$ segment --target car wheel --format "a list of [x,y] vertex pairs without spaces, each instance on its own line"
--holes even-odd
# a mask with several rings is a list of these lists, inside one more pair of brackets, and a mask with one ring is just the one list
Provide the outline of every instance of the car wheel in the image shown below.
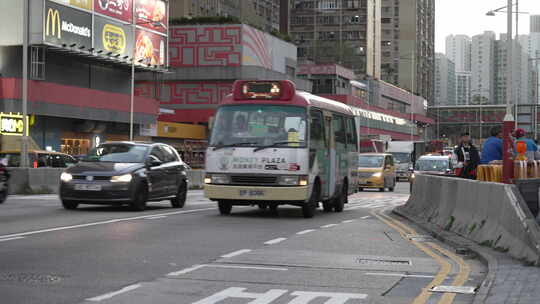
[[347,196],[347,186],[348,185],[344,184],[342,189],[340,193],[334,200],[334,211],[337,212],[343,212],[344,208],[344,206]]
[[379,188],[380,193],[381,192],[385,192],[385,188],[383,187],[384,188]]
[[257,205],[260,210],[264,210],[268,209],[269,205],[268,207],[268,204],[261,203],[257,204]]
[[309,201],[304,203],[302,206],[302,213],[304,218],[312,218],[315,214],[316,209],[318,204],[318,200],[320,196],[320,187],[318,183],[316,183],[311,194]]
[[77,208],[79,204],[80,203],[78,203],[74,201],[66,200],[62,200],[62,204],[64,208],[64,209],[69,210],[73,210]]
[[272,204],[268,205],[268,206],[272,214],[277,214],[278,212],[278,206],[280,205],[276,204]]
[[323,201],[323,211],[326,212],[332,212],[333,210],[333,202],[330,200],[326,200],[328,201]]
[[364,190],[364,188],[359,188],[359,190],[358,188],[359,192],[363,192]]
[[175,198],[171,199],[171,204],[173,208],[183,208],[185,205],[187,194],[187,183],[183,180],[180,185],[178,187],[177,193]]
[[143,211],[146,209],[146,205],[148,197],[148,190],[147,185],[143,184],[138,187],[138,188],[130,204],[131,209],[134,211]]
[[226,201],[220,200],[219,202],[218,200],[218,205],[219,211],[221,215],[230,215],[231,213],[232,208],[232,204]]

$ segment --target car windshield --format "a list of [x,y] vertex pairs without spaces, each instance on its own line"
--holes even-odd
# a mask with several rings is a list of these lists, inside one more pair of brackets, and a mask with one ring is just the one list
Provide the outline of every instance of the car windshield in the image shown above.
[[394,153],[390,153],[393,155],[395,163],[399,164],[404,163],[409,163],[410,161],[410,154],[405,152],[392,152]]
[[148,148],[145,146],[138,145],[120,144],[109,144],[105,145],[102,145],[98,147],[91,150],[88,155],[83,158],[83,161],[90,162],[107,162],[130,163],[139,163],[143,162]]
[[416,162],[415,166],[415,170],[420,171],[432,171],[443,172],[449,169],[449,161],[447,160],[433,159],[420,159]]
[[263,105],[234,105],[222,107],[218,110],[213,128],[209,146],[217,147],[226,145],[231,146],[238,145],[260,147],[273,145],[285,147],[304,147],[306,139],[306,111],[303,107],[287,106]]
[[383,167],[384,157],[385,156],[374,156],[360,155],[359,158],[359,167],[366,168],[379,168]]

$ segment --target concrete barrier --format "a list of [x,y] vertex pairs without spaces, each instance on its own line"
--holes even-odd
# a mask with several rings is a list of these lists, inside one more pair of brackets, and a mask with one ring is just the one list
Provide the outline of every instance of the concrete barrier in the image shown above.
[[61,173],[65,170],[62,168],[8,168],[11,176],[8,184],[9,190],[9,194],[49,194],[58,193],[59,183]]
[[[62,168],[14,168],[8,168],[11,176],[8,184],[9,190],[9,194],[57,194],[59,191],[60,174],[66,169]],[[204,170],[190,170],[188,173],[189,185],[191,189],[202,189],[205,172]]]
[[451,231],[482,245],[488,246],[498,250],[508,252],[511,256],[536,264],[540,264],[540,228],[516,186],[510,185],[444,177],[422,175],[418,175],[413,186],[413,191],[407,203],[393,211],[418,223],[429,223],[441,230]]

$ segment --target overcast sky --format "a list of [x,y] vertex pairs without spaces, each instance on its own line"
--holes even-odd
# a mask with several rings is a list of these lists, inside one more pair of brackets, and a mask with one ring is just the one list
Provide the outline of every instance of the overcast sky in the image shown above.
[[[503,0],[435,0],[436,10],[436,52],[445,52],[445,37],[451,34],[465,34],[471,36],[482,33],[487,30],[494,31],[498,35],[501,33],[506,33],[506,14],[502,13],[492,17],[486,16],[487,11],[506,6],[507,1]],[[533,14],[540,15],[540,0],[519,0],[519,11]],[[525,14],[519,14],[519,30],[520,34],[529,34],[529,15]],[[514,25],[514,34],[515,32],[515,23]]]

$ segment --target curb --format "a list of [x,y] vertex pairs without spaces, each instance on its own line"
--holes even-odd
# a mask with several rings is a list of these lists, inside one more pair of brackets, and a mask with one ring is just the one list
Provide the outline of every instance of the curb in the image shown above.
[[487,273],[482,283],[479,287],[473,301],[474,304],[480,304],[485,303],[495,280],[497,274],[498,264],[499,264],[496,258],[485,248],[461,236],[452,232],[446,231],[439,227],[433,224],[402,212],[398,207],[392,210],[393,213],[412,222],[431,233],[433,237],[449,245],[454,248],[462,248],[464,247],[475,253],[482,263],[487,266]]

